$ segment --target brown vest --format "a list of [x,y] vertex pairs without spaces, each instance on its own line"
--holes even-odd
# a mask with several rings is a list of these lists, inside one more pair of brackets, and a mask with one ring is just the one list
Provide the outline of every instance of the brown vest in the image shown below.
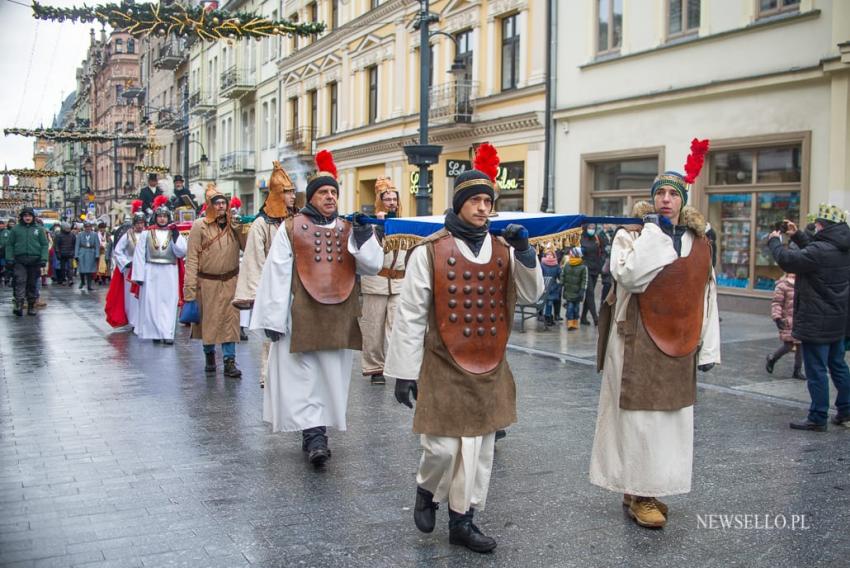
[[455,437],[480,436],[506,427],[516,421],[516,393],[513,377],[505,357],[505,346],[511,329],[516,293],[509,257],[509,247],[500,239],[493,238],[493,252],[489,264],[471,264],[457,250],[454,240],[447,231],[442,230],[424,241],[431,265],[432,304],[429,310],[429,324],[425,339],[424,356],[419,375],[419,390],[414,419],[414,431],[421,434]]
[[[694,405],[696,398],[696,371],[704,313],[704,297],[711,271],[710,248],[706,238],[695,238],[690,255],[678,259],[663,269],[642,294],[632,294],[626,310],[626,320],[617,323],[617,332],[624,337],[624,352],[619,405],[624,410],[673,411]],[[598,352],[598,369],[602,368],[610,324],[614,311],[612,295],[603,305],[600,327],[600,348]]]
[[[356,281],[356,262],[347,249],[350,224],[338,218],[334,228],[328,229],[317,226],[306,216],[298,215],[286,220],[284,226],[293,249],[294,265],[292,282],[291,335],[290,351],[293,353],[345,349],[362,350],[362,338],[358,322],[360,314],[359,285]],[[316,248],[321,249],[321,253],[316,253]]]

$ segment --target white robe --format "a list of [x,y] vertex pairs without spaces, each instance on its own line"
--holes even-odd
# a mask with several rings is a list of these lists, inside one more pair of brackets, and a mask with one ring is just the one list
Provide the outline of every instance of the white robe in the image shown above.
[[[617,331],[617,323],[625,320],[627,307],[632,293],[643,293],[655,277],[663,268],[677,259],[672,240],[653,224],[646,224],[641,234],[619,230],[612,243],[610,266],[612,276],[617,284],[617,303],[605,356],[596,427],[590,467],[590,482],[611,491],[649,497],[682,494],[690,491],[693,459],[693,406],[674,411],[637,411],[620,409],[619,403],[624,357],[624,339]],[[698,357],[698,365],[720,362],[719,320],[715,279],[713,273],[704,295],[704,318],[701,333],[702,348]],[[689,230],[682,238],[682,257],[689,256],[693,244],[693,235]]]
[[[142,339],[163,339],[174,340],[179,296],[179,277],[177,264],[156,264],[147,262],[147,240],[151,231],[145,230],[139,237],[133,259],[133,281],[141,282],[138,319],[135,333]],[[171,243],[172,250],[179,259],[185,257],[187,250],[187,240],[181,235]],[[157,241],[162,242],[168,235],[169,231],[156,229]]]
[[[297,431],[319,426],[331,427],[341,431],[346,430],[346,412],[353,357],[353,351],[344,349],[298,353],[290,353],[293,258],[292,247],[285,230],[278,230],[263,268],[251,317],[250,330],[273,330],[284,334],[281,339],[270,346],[267,378],[263,396],[263,420],[272,424],[273,431]],[[374,275],[381,269],[383,261],[383,251],[374,235],[358,250],[352,233],[349,238],[348,249],[355,259],[357,274]],[[333,325],[333,322],[312,322],[316,325]]]
[[[133,230],[132,228],[124,233],[114,248],[113,253],[113,257],[115,264],[121,272],[124,289],[124,300],[125,312],[130,326],[134,328],[138,325],[139,299],[134,296],[131,291],[132,284],[127,278],[128,265],[132,263],[133,259],[133,255],[130,251],[132,242],[130,239]],[[136,233],[137,241],[140,234]]]
[[[434,502],[448,501],[450,509],[463,514],[471,508],[482,510],[486,502],[493,460],[494,432],[481,436],[453,438],[440,436],[420,435],[420,442],[423,452],[417,476],[417,484],[432,493]],[[390,339],[384,373],[388,377],[399,379],[418,380],[424,353],[424,341],[432,298],[430,261],[425,246],[420,246],[413,251],[408,259],[405,277]],[[524,304],[535,303],[544,291],[542,271],[536,258],[534,267],[529,268],[516,261],[512,249],[509,255],[517,293],[517,302]],[[458,250],[469,261],[479,264],[486,264],[492,256],[492,237],[488,234],[476,258],[466,243],[459,239],[455,239]]]

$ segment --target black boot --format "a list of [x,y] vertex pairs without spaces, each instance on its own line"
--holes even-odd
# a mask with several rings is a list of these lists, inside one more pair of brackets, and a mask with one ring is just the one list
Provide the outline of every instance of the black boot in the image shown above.
[[308,453],[308,461],[317,468],[322,467],[331,456],[331,452],[328,446],[326,432],[326,428],[324,426],[306,429],[302,431],[302,450]]
[[80,282],[78,288],[79,289],[83,289],[85,286],[85,277],[81,275],[80,278]]
[[14,304],[13,313],[14,315],[18,317],[22,317],[23,315],[23,301],[21,300],[15,300]]
[[224,357],[224,376],[232,378],[241,378],[242,375],[241,370],[238,369],[236,365],[236,361],[234,357]]
[[449,513],[450,519],[449,523],[450,531],[450,544],[461,545],[475,552],[484,553],[489,552],[496,548],[497,544],[494,538],[484,535],[478,527],[473,524],[473,518],[474,510],[470,509],[466,514],[460,514],[450,510]]
[[211,352],[205,352],[205,364],[204,371],[208,373],[216,373],[216,363],[215,352],[213,351]]
[[416,527],[422,532],[426,533],[430,533],[435,529],[436,515],[436,511],[440,506],[433,502],[433,494],[422,487],[417,487],[416,497],[414,511],[414,519]]
[[767,355],[766,360],[765,368],[768,373],[771,374],[773,373],[774,367],[776,361],[770,356],[772,355]]
[[30,301],[28,302],[27,311],[27,315],[30,316],[36,316],[35,301]]
[[804,375],[802,370],[800,367],[796,367],[793,371],[792,378],[805,381],[807,380],[806,376]]
[[374,374],[370,376],[370,381],[372,385],[384,385],[386,384],[386,380],[383,374],[381,373],[377,373],[379,374]]
[[827,424],[818,424],[807,419],[800,421],[792,421],[789,425],[791,429],[812,431],[819,432],[827,432]]

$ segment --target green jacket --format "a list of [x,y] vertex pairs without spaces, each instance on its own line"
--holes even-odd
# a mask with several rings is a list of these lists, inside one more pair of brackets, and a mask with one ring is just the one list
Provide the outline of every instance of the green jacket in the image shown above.
[[19,257],[33,257],[29,259],[20,258],[30,264],[39,261],[46,263],[48,262],[48,241],[44,228],[34,223],[27,225],[19,221],[13,228],[6,243],[6,259],[18,261]]
[[0,256],[5,256],[6,246],[9,239],[10,233],[10,229],[4,229],[0,231]]
[[562,274],[563,298],[568,301],[579,301],[584,298],[587,285],[588,273],[588,268],[583,262],[573,266],[567,261],[563,269]]

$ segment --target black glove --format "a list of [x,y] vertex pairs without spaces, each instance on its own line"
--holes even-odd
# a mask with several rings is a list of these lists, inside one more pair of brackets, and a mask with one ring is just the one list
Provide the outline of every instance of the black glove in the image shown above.
[[272,342],[276,342],[281,338],[283,334],[277,331],[268,329],[265,329],[264,332],[267,338],[271,340]]
[[364,223],[366,216],[360,213],[356,213],[353,217],[352,221],[354,238],[357,245],[358,249],[373,236],[373,228],[371,224]]
[[502,235],[505,240],[511,246],[518,252],[523,252],[529,249],[529,244],[528,231],[523,226],[511,223],[505,228]]
[[180,235],[179,229],[178,228],[176,224],[173,223],[168,226],[168,228],[171,232],[172,242],[176,242]]
[[411,393],[413,400],[416,400],[418,393],[417,381],[402,379],[396,379],[395,386],[395,397],[398,402],[412,409],[413,405],[411,401]]
[[703,372],[707,372],[711,370],[715,365],[715,363],[706,363],[708,364],[699,365],[698,367],[699,371]]
[[784,330],[785,326],[783,321],[781,318],[777,318],[773,320],[778,330]]

